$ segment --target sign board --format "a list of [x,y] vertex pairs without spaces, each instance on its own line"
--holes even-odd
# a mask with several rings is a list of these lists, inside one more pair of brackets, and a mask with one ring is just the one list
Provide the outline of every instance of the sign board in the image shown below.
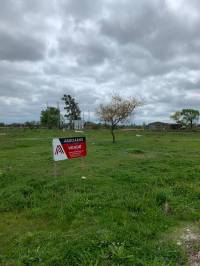
[[54,161],[58,161],[63,160],[76,158],[80,157],[84,157],[87,155],[86,146],[86,138],[84,137],[72,137],[70,138],[54,138],[52,143],[53,147],[53,155]]

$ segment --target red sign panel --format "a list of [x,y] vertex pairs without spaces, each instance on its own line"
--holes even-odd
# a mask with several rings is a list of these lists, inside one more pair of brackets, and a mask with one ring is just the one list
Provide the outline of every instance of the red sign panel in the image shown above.
[[61,160],[70,159],[81,157],[83,157],[87,155],[86,146],[86,138],[84,137],[75,137],[71,138],[63,138],[53,139],[53,150],[54,160],[57,161]]

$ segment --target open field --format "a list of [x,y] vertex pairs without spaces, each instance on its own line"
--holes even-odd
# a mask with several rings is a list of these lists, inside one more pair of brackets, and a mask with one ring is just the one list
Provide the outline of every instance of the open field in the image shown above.
[[[87,266],[104,265],[187,265],[198,260],[198,252],[200,248],[199,222],[200,218],[200,133],[163,133],[139,132],[143,137],[137,137],[135,131],[117,131],[117,144],[111,144],[111,137],[109,131],[94,131],[86,132],[88,147],[88,156],[85,160],[79,159],[57,162],[58,177],[54,177],[51,145],[52,137],[81,135],[77,133],[51,131],[27,130],[9,132],[5,135],[0,135],[0,264],[4,266],[9,265],[49,265],[53,266],[72,265],[83,265]],[[80,179],[83,175],[87,179]]]

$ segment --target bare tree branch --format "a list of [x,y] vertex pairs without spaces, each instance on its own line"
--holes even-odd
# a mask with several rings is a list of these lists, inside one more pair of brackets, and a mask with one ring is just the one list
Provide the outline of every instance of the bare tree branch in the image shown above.
[[113,142],[115,142],[115,139],[114,130],[118,124],[124,122],[128,119],[135,109],[137,107],[141,105],[142,103],[135,98],[126,99],[116,94],[112,96],[111,102],[106,105],[100,104],[96,112],[96,113],[100,120],[110,125],[111,127],[111,132],[113,136]]

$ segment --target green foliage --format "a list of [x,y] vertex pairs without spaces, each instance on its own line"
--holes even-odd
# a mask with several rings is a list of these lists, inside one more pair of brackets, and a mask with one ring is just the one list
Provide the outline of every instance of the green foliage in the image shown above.
[[24,126],[29,127],[31,129],[39,127],[39,122],[33,121],[28,121],[24,123]]
[[[57,169],[58,175],[54,178],[51,145],[52,138],[56,136],[70,136],[76,133],[53,130],[44,130],[32,131],[28,129],[23,131],[17,130],[9,132],[0,139],[0,253],[0,265],[52,265],[81,265],[85,266],[134,265],[146,266],[151,265],[187,265],[187,255],[183,247],[178,246],[177,243],[166,237],[184,224],[198,224],[200,220],[200,168],[199,163],[200,151],[199,132],[159,133],[143,132],[143,138],[137,138],[134,131],[116,131],[118,142],[114,146],[110,141],[109,132],[102,130],[85,132],[88,143],[88,156],[83,160],[79,159],[57,162]],[[165,202],[169,203],[171,212],[167,215],[163,209]],[[80,176],[87,176],[84,180]]]
[[167,196],[165,190],[164,191],[160,191],[157,193],[156,194],[156,202],[159,206],[163,206],[163,205],[167,200]]
[[136,154],[144,154],[145,152],[145,151],[138,149],[127,149],[128,154],[129,153]]
[[65,106],[64,108],[66,111],[65,117],[67,117],[70,122],[70,125],[72,129],[72,121],[74,120],[78,120],[82,117],[80,117],[81,112],[77,102],[76,102],[74,98],[69,95],[64,94],[63,98],[62,99],[64,102]]
[[198,122],[200,113],[199,112],[198,110],[190,109],[183,109],[181,113],[182,119],[183,124],[188,125],[192,128],[194,124],[194,123]]
[[174,113],[169,117],[177,123],[181,123],[181,116],[182,116],[180,111],[178,111]]
[[59,129],[60,125],[61,119],[60,113],[60,110],[58,108],[52,107],[47,107],[46,110],[42,110],[41,113],[40,120],[42,125],[47,127],[51,129],[51,128],[58,127]]
[[181,111],[175,112],[175,113],[171,115],[171,119],[175,120],[176,123],[182,124],[182,126],[189,126],[191,129],[197,123],[199,119],[200,113],[198,110],[190,109],[184,109]]

